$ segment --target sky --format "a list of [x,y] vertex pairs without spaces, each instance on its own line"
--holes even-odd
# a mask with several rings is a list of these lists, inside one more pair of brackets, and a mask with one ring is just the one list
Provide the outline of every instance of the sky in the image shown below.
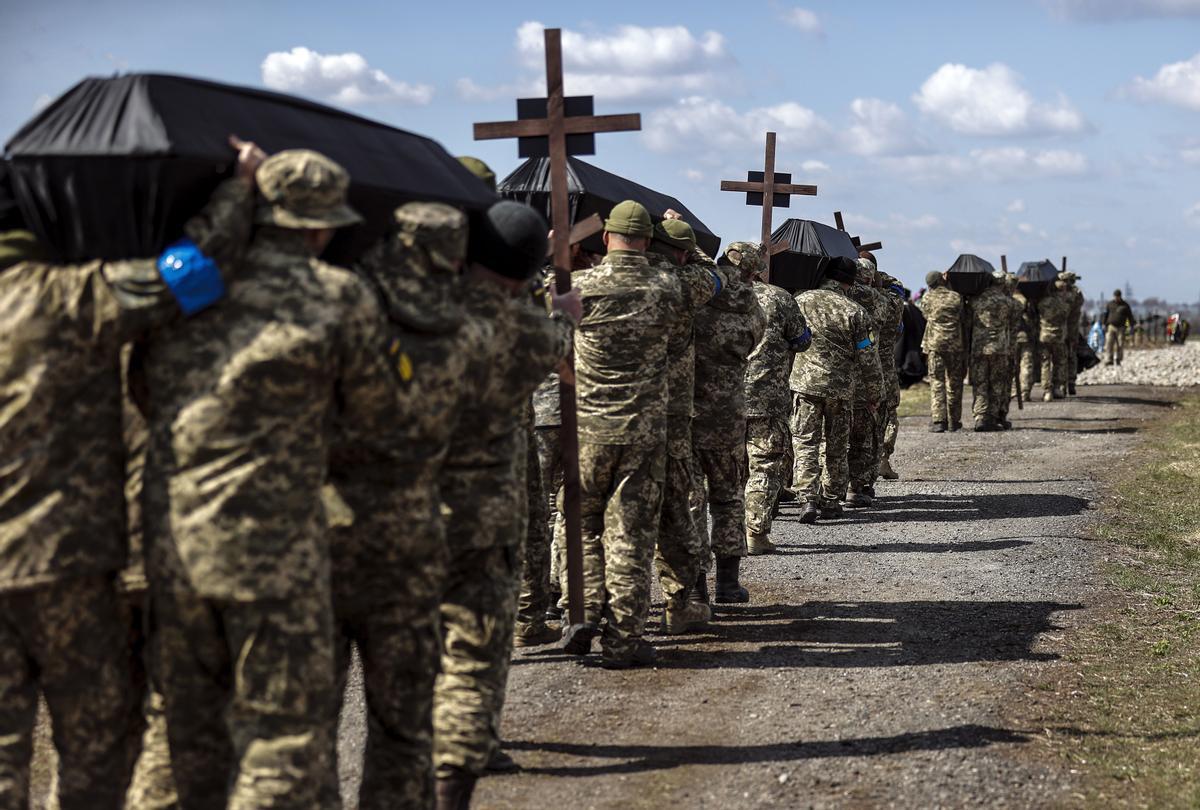
[[563,27],[567,94],[594,95],[597,114],[641,112],[642,132],[597,135],[597,154],[585,160],[679,198],[726,242],[757,238],[761,211],[718,185],[761,166],[765,131],[778,131],[777,170],[819,187],[818,197],[799,197],[773,214],[777,225],[790,215],[833,223],[833,210],[843,211],[850,232],[884,244],[879,266],[917,288],[927,271],[946,269],[960,253],[976,253],[994,264],[1066,257],[1089,298],[1129,285],[1136,296],[1193,303],[1200,294],[1200,0],[1029,0],[899,3],[882,0],[748,0],[678,4],[549,2],[315,2],[311,0],[35,0],[0,0],[0,133],[6,139],[43,106],[84,77],[142,70],[181,73],[308,96],[434,138],[453,153],[482,157],[502,177],[519,165],[513,141],[473,142],[471,123],[515,118],[515,97],[544,93],[543,27]]

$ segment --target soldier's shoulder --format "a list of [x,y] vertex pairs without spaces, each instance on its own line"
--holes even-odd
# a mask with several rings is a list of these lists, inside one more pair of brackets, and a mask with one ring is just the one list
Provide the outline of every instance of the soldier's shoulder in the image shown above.
[[309,265],[313,273],[313,277],[331,302],[335,302],[341,305],[368,310],[377,310],[380,304],[374,288],[362,274],[346,268],[316,259],[311,259]]

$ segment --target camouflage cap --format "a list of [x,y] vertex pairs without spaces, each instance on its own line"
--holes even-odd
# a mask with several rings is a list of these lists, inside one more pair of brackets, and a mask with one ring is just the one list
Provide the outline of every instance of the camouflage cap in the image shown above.
[[723,257],[731,264],[737,267],[745,274],[759,274],[765,269],[766,263],[763,248],[758,242],[736,241],[727,246]]
[[676,219],[668,219],[657,224],[654,228],[653,239],[678,250],[693,251],[696,247],[696,240],[693,228],[684,221]]
[[648,238],[653,235],[654,227],[647,209],[641,204],[631,200],[626,200],[614,206],[605,222],[604,228],[605,232],[614,233],[637,238]]
[[473,174],[486,184],[490,190],[496,192],[496,179],[495,174],[486,163],[479,159],[471,156],[459,156],[458,161]]
[[255,222],[289,229],[317,229],[346,227],[362,221],[362,217],[345,202],[350,180],[348,173],[338,164],[320,153],[305,149],[294,149],[279,152],[267,158],[257,169],[255,177],[262,199],[255,213]]
[[467,218],[464,213],[449,205],[429,202],[409,202],[394,210],[394,220],[396,224],[396,239],[406,247],[423,249],[430,261],[431,269],[449,272],[457,271],[465,258],[467,246]]
[[1068,285],[1073,283],[1078,280],[1079,276],[1073,272],[1069,271],[1063,271],[1058,274],[1058,279],[1067,283]]
[[856,260],[857,271],[856,282],[865,286],[873,286],[875,282],[875,264],[867,258],[860,258]]

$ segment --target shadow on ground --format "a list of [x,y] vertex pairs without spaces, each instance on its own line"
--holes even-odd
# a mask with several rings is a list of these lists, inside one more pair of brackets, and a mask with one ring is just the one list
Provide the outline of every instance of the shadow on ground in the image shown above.
[[[1079,497],[1057,494],[1020,494],[939,495],[919,494],[880,497],[873,509],[860,511],[848,510],[843,518],[836,522],[844,523],[886,521],[953,522],[1016,518],[1062,517],[1081,514],[1088,509],[1088,500]],[[793,503],[785,505],[778,519],[784,522],[797,520],[799,515],[798,505]]]

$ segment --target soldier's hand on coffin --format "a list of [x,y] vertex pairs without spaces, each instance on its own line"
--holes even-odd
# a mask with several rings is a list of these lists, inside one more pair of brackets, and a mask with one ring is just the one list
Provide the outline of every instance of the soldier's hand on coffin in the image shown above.
[[582,305],[581,298],[577,289],[572,289],[565,293],[561,294],[553,293],[551,297],[552,303],[552,308],[562,312],[569,317],[576,323],[581,319],[582,313]]
[[236,173],[237,177],[253,185],[255,181],[255,174],[258,168],[267,157],[265,151],[252,141],[244,141],[232,133],[229,137],[229,145],[238,152]]
[[677,220],[683,220],[682,215],[672,209],[667,209],[662,216],[664,220],[672,219]]

